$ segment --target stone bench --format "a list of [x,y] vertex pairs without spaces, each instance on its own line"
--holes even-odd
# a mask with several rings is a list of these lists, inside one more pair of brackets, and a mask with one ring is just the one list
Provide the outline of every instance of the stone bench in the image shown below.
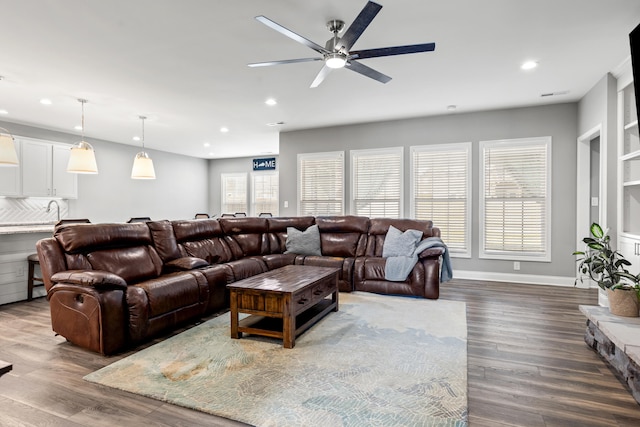
[[585,334],[585,342],[599,354],[619,375],[629,387],[635,400],[640,404],[640,318],[633,318],[617,316],[610,313],[608,307],[580,305],[579,309],[587,318],[587,326]]

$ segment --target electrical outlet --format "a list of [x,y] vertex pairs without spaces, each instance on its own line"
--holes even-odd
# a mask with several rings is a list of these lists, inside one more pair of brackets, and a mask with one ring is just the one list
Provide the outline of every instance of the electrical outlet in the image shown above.
[[514,261],[513,265],[513,269],[517,271],[521,270],[520,269],[520,262],[518,261]]
[[284,201],[284,208],[288,208],[289,206],[289,205],[288,201]]

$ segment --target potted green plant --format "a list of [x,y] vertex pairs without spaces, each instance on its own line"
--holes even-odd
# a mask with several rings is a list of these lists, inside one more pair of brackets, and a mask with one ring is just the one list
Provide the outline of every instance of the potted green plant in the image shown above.
[[582,257],[577,259],[580,276],[578,280],[582,282],[583,276],[587,276],[598,284],[601,289],[606,290],[609,302],[609,307],[612,314],[629,317],[638,317],[639,309],[638,291],[640,290],[640,277],[632,274],[627,269],[631,264],[621,253],[611,248],[610,237],[597,223],[593,223],[590,228],[591,236],[583,239],[586,246],[585,251],[577,251],[572,254]]

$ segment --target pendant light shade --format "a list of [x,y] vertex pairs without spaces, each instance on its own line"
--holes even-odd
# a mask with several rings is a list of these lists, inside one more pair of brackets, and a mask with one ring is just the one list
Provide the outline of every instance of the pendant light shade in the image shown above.
[[84,99],[77,99],[82,105],[82,140],[71,147],[71,151],[67,167],[67,172],[82,174],[97,174],[98,172],[94,149],[88,142],[84,141],[84,104],[88,101]]
[[139,116],[142,122],[142,151],[136,154],[132,168],[131,179],[155,179],[156,177],[152,159],[149,156],[144,150],[144,120],[147,118],[144,116]]
[[4,128],[0,128],[0,166],[16,167],[19,164],[13,136]]

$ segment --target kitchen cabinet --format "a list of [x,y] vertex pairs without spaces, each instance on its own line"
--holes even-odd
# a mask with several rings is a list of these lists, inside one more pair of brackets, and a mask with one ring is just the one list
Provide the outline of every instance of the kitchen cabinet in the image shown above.
[[[0,196],[20,196],[21,192],[21,170],[20,166],[16,167],[9,166],[5,167],[0,167]],[[14,139],[14,143],[19,161],[19,165],[21,165],[20,141]]]
[[77,175],[66,172],[66,168],[70,153],[70,145],[57,144],[45,141],[26,138],[20,138],[22,155],[21,163],[22,177],[22,196],[31,197],[55,197],[67,199],[77,198]]

